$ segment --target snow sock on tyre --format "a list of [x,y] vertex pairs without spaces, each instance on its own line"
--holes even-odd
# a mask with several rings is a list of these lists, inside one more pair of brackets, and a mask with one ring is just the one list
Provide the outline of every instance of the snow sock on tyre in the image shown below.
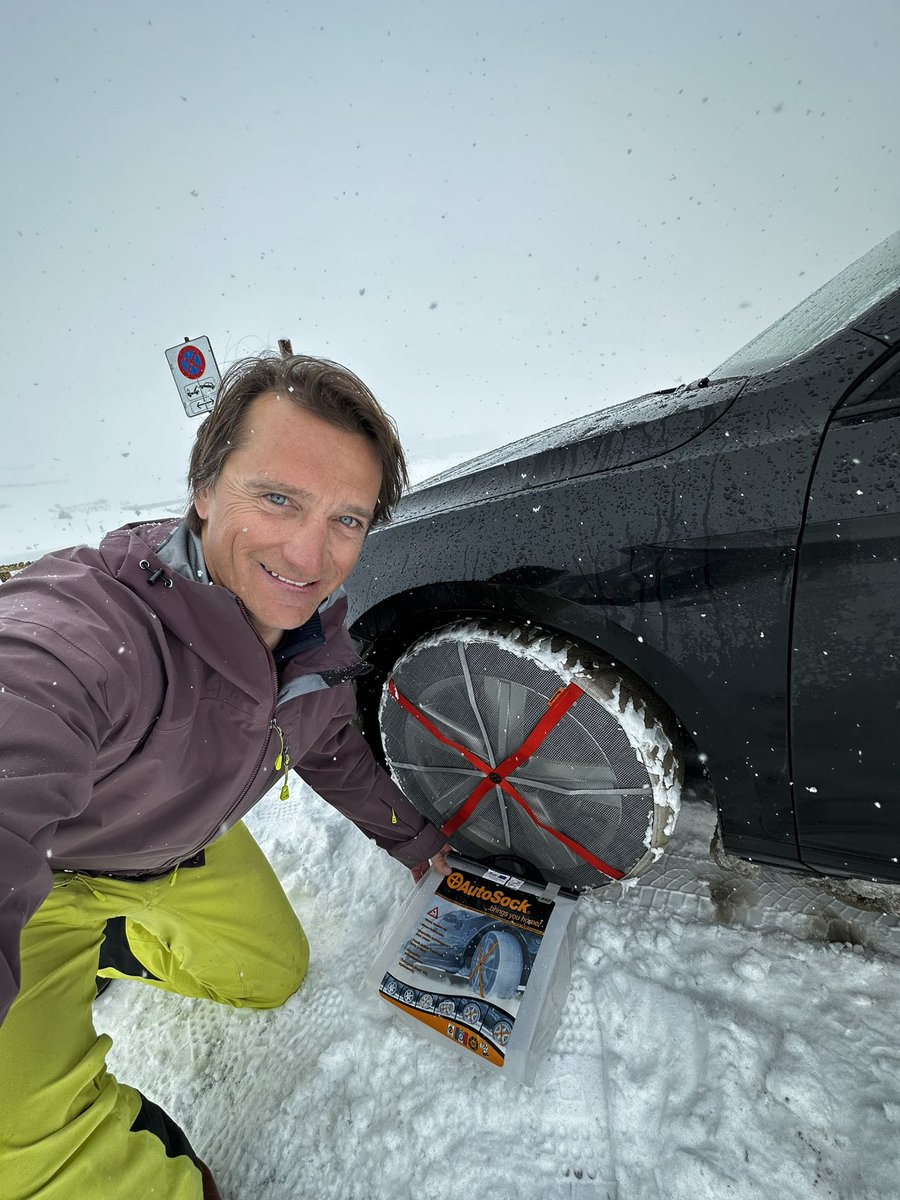
[[646,687],[622,666],[543,630],[465,621],[429,634],[411,647],[395,663],[382,695],[380,721],[386,761],[396,782],[419,811],[444,832],[454,849],[468,858],[509,871],[508,860],[520,860],[528,878],[547,880],[579,892],[640,875],[657,860],[673,830],[679,804],[682,769],[676,723]]

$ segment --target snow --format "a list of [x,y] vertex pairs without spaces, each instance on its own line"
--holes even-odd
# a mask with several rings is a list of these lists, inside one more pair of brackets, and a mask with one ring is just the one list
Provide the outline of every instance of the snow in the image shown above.
[[[224,1198],[276,1200],[458,1200],[481,1196],[507,1200],[767,1200],[895,1200],[894,1148],[900,1128],[900,1000],[897,919],[869,914],[834,920],[829,903],[786,877],[780,907],[766,914],[744,873],[727,874],[708,857],[713,810],[696,800],[685,802],[664,860],[634,887],[614,885],[580,899],[572,986],[557,1038],[528,1090],[422,1037],[361,985],[384,931],[413,886],[411,877],[315,795],[298,784],[287,803],[267,796],[247,821],[275,867],[312,943],[311,969],[300,991],[280,1010],[257,1013],[171,996],[137,983],[116,982],[95,1005],[97,1027],[113,1035],[110,1069],[163,1105],[181,1123],[215,1174]],[[781,918],[802,909],[815,919]]]

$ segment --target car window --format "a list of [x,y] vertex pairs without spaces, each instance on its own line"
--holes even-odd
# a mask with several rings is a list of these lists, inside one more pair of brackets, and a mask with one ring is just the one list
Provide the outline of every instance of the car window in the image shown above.
[[900,403],[900,372],[896,372],[876,389],[867,399],[871,402],[879,402],[880,406]]
[[856,414],[862,410],[871,411],[895,408],[900,408],[900,366],[895,360],[887,368],[883,368],[853,392],[844,403],[841,411]]
[[841,329],[851,324],[867,311],[900,287],[900,230],[880,243],[752,340],[711,373],[709,378],[725,378],[758,374],[784,364],[805,353]]

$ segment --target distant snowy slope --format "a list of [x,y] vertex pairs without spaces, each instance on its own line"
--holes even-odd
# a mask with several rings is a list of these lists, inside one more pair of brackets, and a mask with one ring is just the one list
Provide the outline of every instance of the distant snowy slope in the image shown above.
[[[141,489],[140,481],[135,482],[136,501],[100,497],[92,500],[79,499],[69,504],[59,498],[66,492],[58,483],[34,482],[14,489],[0,480],[0,563],[34,559],[52,550],[83,543],[97,545],[106,532],[129,522],[177,516],[184,512],[185,496],[168,496],[156,500],[139,498],[147,493]],[[82,498],[86,491],[81,485],[77,494]]]
[[[42,472],[37,462],[14,467],[0,462],[0,564],[34,559],[47,552],[75,544],[98,544],[105,533],[126,523],[182,515],[187,503],[187,487],[175,476],[156,481],[137,466],[126,479],[122,477],[128,466],[116,462],[114,472],[106,470],[92,481],[86,481],[83,465],[73,461],[64,472],[57,462],[57,474]],[[440,451],[433,455],[427,449],[409,457],[410,476],[414,484],[457,464],[467,453],[463,451]],[[469,454],[479,447],[473,442]]]

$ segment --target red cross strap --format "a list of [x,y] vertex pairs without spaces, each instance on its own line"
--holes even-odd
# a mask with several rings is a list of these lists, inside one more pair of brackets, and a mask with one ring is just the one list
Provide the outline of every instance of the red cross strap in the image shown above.
[[466,801],[442,827],[442,831],[448,838],[470,818],[484,797],[496,786],[500,786],[523,810],[535,825],[559,841],[584,861],[612,879],[623,879],[623,873],[603,862],[583,846],[559,831],[541,822],[518,790],[508,779],[508,775],[530,758],[584,691],[576,684],[572,683],[556,692],[548,701],[547,710],[517,750],[496,767],[492,767],[471,751],[449,738],[399,691],[392,678],[388,682],[388,690],[393,699],[437,740],[462,754],[470,764],[484,775]]

